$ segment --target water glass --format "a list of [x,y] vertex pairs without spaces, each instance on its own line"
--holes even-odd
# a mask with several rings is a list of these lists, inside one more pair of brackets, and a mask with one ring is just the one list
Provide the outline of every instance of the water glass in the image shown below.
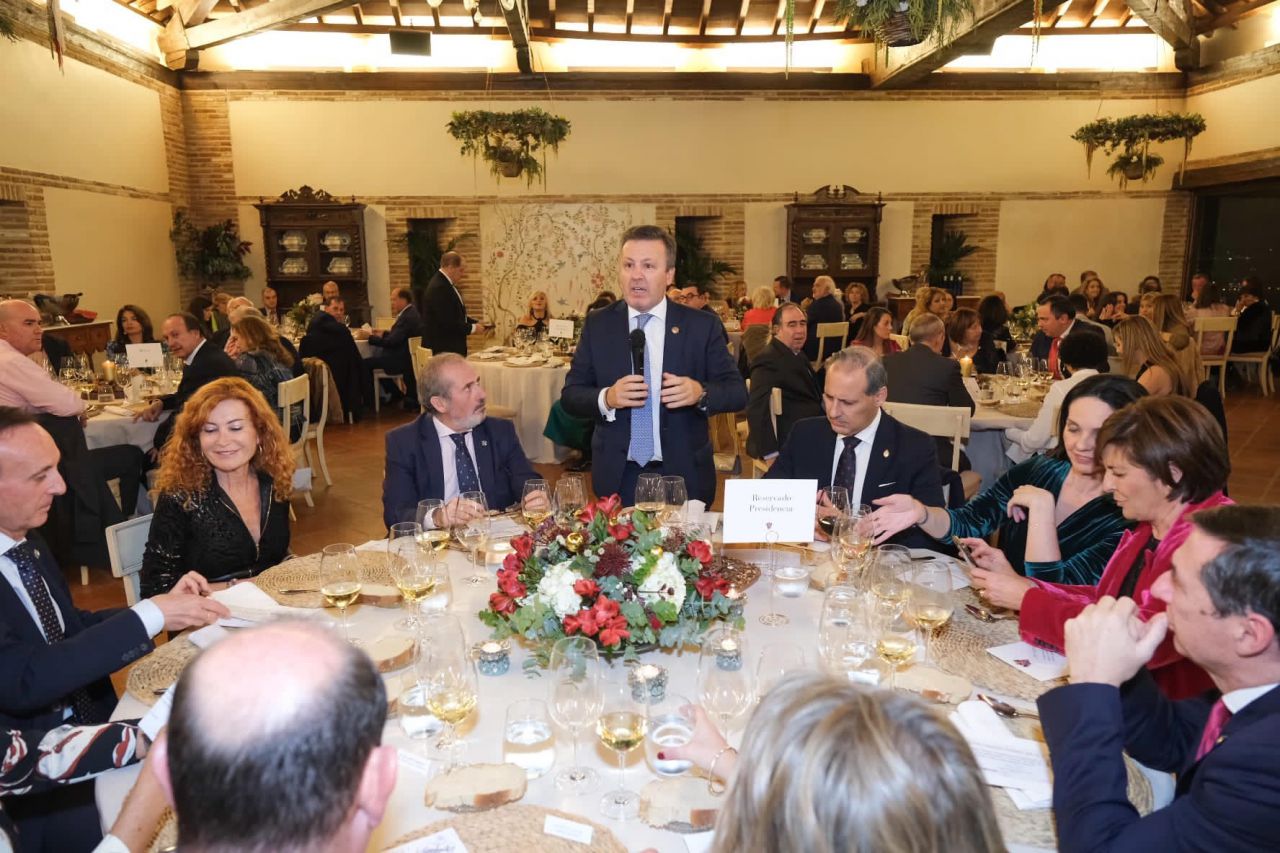
[[472,574],[466,578],[468,584],[477,585],[488,580],[487,576],[480,571],[478,554],[488,542],[490,530],[490,522],[486,497],[482,491],[467,491],[460,494],[460,501],[469,504],[469,508],[478,514],[455,526],[454,533],[457,540],[468,552],[472,560]]
[[729,721],[747,709],[751,704],[753,693],[750,671],[742,665],[748,654],[744,636],[733,628],[718,628],[705,634],[700,653],[698,678],[699,700],[706,710],[720,718],[722,732],[727,730]]
[[659,776],[668,777],[678,776],[686,772],[693,764],[689,759],[659,758],[659,753],[677,747],[683,747],[691,741],[696,721],[691,702],[683,696],[668,693],[663,700],[652,702],[647,705],[648,722],[645,741],[646,756],[651,767]]
[[568,522],[576,518],[585,506],[585,491],[583,479],[575,475],[564,475],[557,482],[555,488],[555,499],[556,511],[563,521]]
[[556,723],[570,732],[573,748],[573,760],[571,766],[560,771],[555,780],[557,789],[580,793],[587,791],[594,787],[598,777],[594,770],[582,765],[579,759],[579,734],[584,727],[598,718],[603,703],[598,650],[593,640],[583,637],[566,637],[557,641],[553,647],[548,668],[549,680],[549,705],[552,716]]
[[547,705],[542,699],[524,699],[512,703],[507,709],[504,729],[503,760],[523,768],[529,780],[542,777],[553,767],[555,760],[555,745]]

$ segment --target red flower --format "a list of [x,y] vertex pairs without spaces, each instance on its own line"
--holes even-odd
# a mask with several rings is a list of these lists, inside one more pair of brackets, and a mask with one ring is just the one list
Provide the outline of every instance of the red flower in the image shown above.
[[617,542],[623,542],[630,538],[635,527],[628,522],[609,526],[608,532]]
[[714,596],[715,592],[726,594],[730,588],[729,582],[721,576],[716,574],[708,574],[698,579],[695,583],[695,587],[697,591],[704,599],[709,600]]
[[521,560],[527,559],[533,553],[535,546],[533,538],[528,534],[523,534],[512,539],[511,544],[515,552]]
[[686,552],[705,566],[711,562],[712,558],[711,548],[707,542],[703,540],[693,540],[688,543],[686,547]]
[[654,613],[650,612],[648,615],[650,626],[656,631],[661,629],[662,625],[662,621]]
[[519,580],[517,571],[504,569],[498,572],[498,583],[501,590],[507,595],[513,598],[523,598],[527,593],[527,587]]
[[621,497],[616,493],[596,502],[597,507],[608,517],[612,517],[618,513],[622,507]]
[[629,638],[630,633],[626,626],[625,618],[620,616],[610,622],[608,626],[601,629],[599,636],[599,642],[605,646],[610,646],[619,645],[622,639]]
[[592,597],[598,595],[600,590],[598,584],[593,580],[584,578],[574,582],[573,590],[581,597]]
[[597,620],[602,622],[620,616],[620,608],[617,602],[604,596],[597,598],[592,610],[594,615]]
[[518,573],[523,567],[523,560],[517,553],[508,553],[503,561],[503,569],[509,571]]
[[510,615],[514,613],[516,609],[516,604],[515,599],[500,592],[493,592],[489,599],[491,609],[496,612],[503,615]]

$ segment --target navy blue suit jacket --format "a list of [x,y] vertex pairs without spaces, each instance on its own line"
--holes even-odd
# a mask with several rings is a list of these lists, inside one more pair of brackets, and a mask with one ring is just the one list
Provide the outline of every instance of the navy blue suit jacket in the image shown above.
[[[1280,836],[1280,688],[1254,700],[1226,723],[1218,744],[1197,763],[1195,754],[1217,692],[1175,703],[1163,695],[1145,668],[1119,690],[1100,684],[1076,684],[1058,688],[1041,695],[1038,704],[1054,772],[1054,801],[1061,852],[1082,851],[1211,851],[1218,852],[1275,850]],[[1121,749],[1149,767],[1178,774],[1175,800],[1168,806],[1141,818],[1126,799],[1126,778]]]
[[[424,414],[408,424],[396,428],[386,433],[386,462],[383,489],[384,521],[388,527],[397,522],[414,521],[418,502],[428,498],[443,498],[444,475],[440,441],[431,415]],[[490,509],[503,509],[521,501],[525,481],[539,477],[523,451],[513,424],[507,420],[488,418],[473,430],[475,462],[483,491]]]
[[[871,505],[873,500],[895,494],[909,494],[927,506],[944,506],[940,471],[934,441],[927,434],[899,422],[883,411],[871,450],[860,503]],[[837,436],[825,416],[800,420],[793,427],[773,465],[765,475],[765,479],[817,479],[819,489],[830,488]],[[890,542],[914,548],[938,549],[938,542],[914,526],[891,537]]]
[[[689,498],[711,504],[717,491],[707,415],[744,410],[747,402],[746,386],[726,347],[722,322],[715,315],[667,301],[662,372],[696,379],[707,392],[706,412],[693,405],[673,409],[659,404],[657,409],[663,456],[662,473],[684,477]],[[629,446],[632,408],[617,409],[615,420],[608,422],[598,409],[599,393],[622,377],[633,373],[629,337],[628,305],[621,301],[589,314],[562,391],[561,402],[568,414],[594,420],[592,471],[594,493],[601,497],[620,492]],[[661,377],[646,377],[652,394],[660,394]]]
[[409,304],[396,318],[392,328],[377,337],[370,336],[368,343],[372,346],[379,347],[383,349],[394,369],[411,385],[413,376],[412,357],[409,348],[409,339],[416,336],[421,338],[424,334],[423,322],[414,304]]
[[50,645],[10,584],[0,581],[0,724],[15,729],[52,729],[63,723],[62,713],[52,707],[67,702],[71,691],[85,686],[94,702],[96,719],[85,722],[106,722],[118,699],[108,676],[154,649],[140,618],[129,609],[111,609],[93,612],[75,609],[68,587],[43,540],[29,532],[28,537],[39,556],[36,564],[64,621],[64,640]]

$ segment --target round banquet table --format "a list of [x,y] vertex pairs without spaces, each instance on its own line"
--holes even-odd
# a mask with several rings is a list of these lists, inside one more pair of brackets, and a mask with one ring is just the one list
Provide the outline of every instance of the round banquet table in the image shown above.
[[1014,427],[1027,429],[1035,418],[1010,416],[996,408],[979,404],[971,418],[969,439],[965,447],[973,470],[983,477],[982,489],[990,487],[1013,464],[1006,454],[1009,443],[1004,434],[1005,428]]
[[157,421],[148,422],[140,419],[135,421],[132,415],[125,415],[110,411],[105,410],[88,419],[84,427],[87,446],[92,449],[125,444],[135,445],[146,453],[154,448],[154,438],[159,425],[172,414],[165,410]]
[[[572,743],[567,734],[556,731],[556,766],[541,778],[531,781],[521,804],[552,808],[581,816],[610,830],[629,851],[653,847],[662,853],[683,853],[687,848],[682,835],[649,827],[638,819],[624,822],[605,819],[598,808],[601,794],[617,786],[617,761],[586,731],[582,732],[581,757],[600,774],[600,784],[592,792],[576,795],[556,790],[553,775],[571,760]],[[517,641],[512,644],[510,672],[494,677],[478,675],[479,699],[476,712],[458,728],[467,743],[466,762],[501,762],[504,720],[507,705],[519,699],[546,699],[549,684],[545,677],[526,677],[521,666],[530,654]],[[753,668],[761,650],[770,643],[793,643],[804,649],[809,666],[817,667],[817,630],[823,594],[811,588],[798,598],[777,598],[777,609],[791,619],[788,625],[767,628],[758,621],[769,605],[767,580],[763,578],[749,589],[746,608],[747,665]],[[422,795],[430,772],[401,761],[396,784],[385,817],[372,838],[369,850],[383,850],[405,834],[452,815],[426,807]],[[466,555],[446,550],[452,590],[432,601],[458,615],[470,643],[486,639],[490,632],[474,615],[486,605],[492,584],[469,585],[462,580],[472,572]],[[1053,839],[1050,809],[1018,812],[1003,789],[991,789],[1008,848],[1019,853],[1051,849],[1043,839]],[[956,591],[956,613],[952,624],[970,643],[957,654],[969,655],[978,671],[989,671],[994,660],[979,647],[1016,640],[1016,622],[982,625],[967,615],[960,605],[973,599],[968,589]],[[645,661],[659,663],[669,668],[669,692],[697,701],[696,678],[699,654],[696,648],[678,653],[664,651],[646,654]],[[110,827],[138,772],[137,765],[103,774],[96,783],[96,796],[104,828]],[[361,605],[350,610],[352,636],[369,643],[389,632],[401,611]],[[647,765],[641,748],[629,755],[625,777],[627,787],[637,791],[655,777]],[[393,717],[384,730],[384,742],[421,757],[426,741],[409,739]],[[127,692],[117,706],[113,719],[133,719],[145,713],[147,706]],[[730,546],[725,553],[755,562],[762,560],[764,553]],[[732,722],[727,738],[736,746],[741,740],[746,714]],[[796,563],[806,558],[796,551],[779,550],[779,562]],[[304,610],[337,628],[336,614]],[[1018,699],[974,680],[974,689]],[[606,678],[619,677],[623,671],[621,663],[610,666]],[[408,678],[411,668],[384,676],[389,679]],[[382,549],[384,542],[369,542],[360,549]],[[1053,685],[1036,683],[1030,692],[1039,692]],[[1011,677],[1030,680],[1010,667]],[[998,671],[991,678],[1007,677]]]
[[531,462],[552,464],[564,461],[569,449],[558,445],[543,435],[551,407],[560,397],[568,370],[568,364],[558,363],[554,366],[512,367],[500,361],[486,361],[472,357],[468,361],[478,372],[489,403],[504,406],[515,410],[514,424],[524,452]]

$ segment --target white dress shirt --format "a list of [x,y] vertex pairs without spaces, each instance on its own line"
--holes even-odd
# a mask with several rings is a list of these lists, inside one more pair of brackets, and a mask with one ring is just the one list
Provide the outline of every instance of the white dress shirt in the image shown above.
[[[852,509],[862,503],[861,497],[864,489],[865,478],[871,457],[871,450],[883,412],[878,410],[876,416],[868,426],[853,436],[860,441],[854,449],[856,464],[855,480],[849,497]],[[837,467],[848,437],[837,436],[831,470],[831,482],[834,483]]]
[[1277,687],[1280,683],[1272,683],[1253,687],[1242,688],[1223,694],[1222,699],[1224,704],[1233,715],[1238,714],[1248,705]]
[[[460,492],[456,463],[456,445],[451,437],[455,432],[443,423],[439,418],[433,417],[432,420],[439,438],[443,470],[444,486],[442,498],[446,503],[459,496]],[[469,453],[478,476],[479,472],[474,445],[473,431],[466,431],[465,436],[465,445]]]
[[[651,315],[644,328],[648,369],[645,379],[654,402],[652,424],[654,455],[652,461],[663,461],[660,431],[661,396],[667,301],[665,297],[648,312],[642,312],[628,306],[627,311],[629,332],[639,327],[636,318],[642,313]],[[608,407],[605,401],[608,388],[601,389],[598,399],[598,409],[608,422],[616,420],[616,409]]]

